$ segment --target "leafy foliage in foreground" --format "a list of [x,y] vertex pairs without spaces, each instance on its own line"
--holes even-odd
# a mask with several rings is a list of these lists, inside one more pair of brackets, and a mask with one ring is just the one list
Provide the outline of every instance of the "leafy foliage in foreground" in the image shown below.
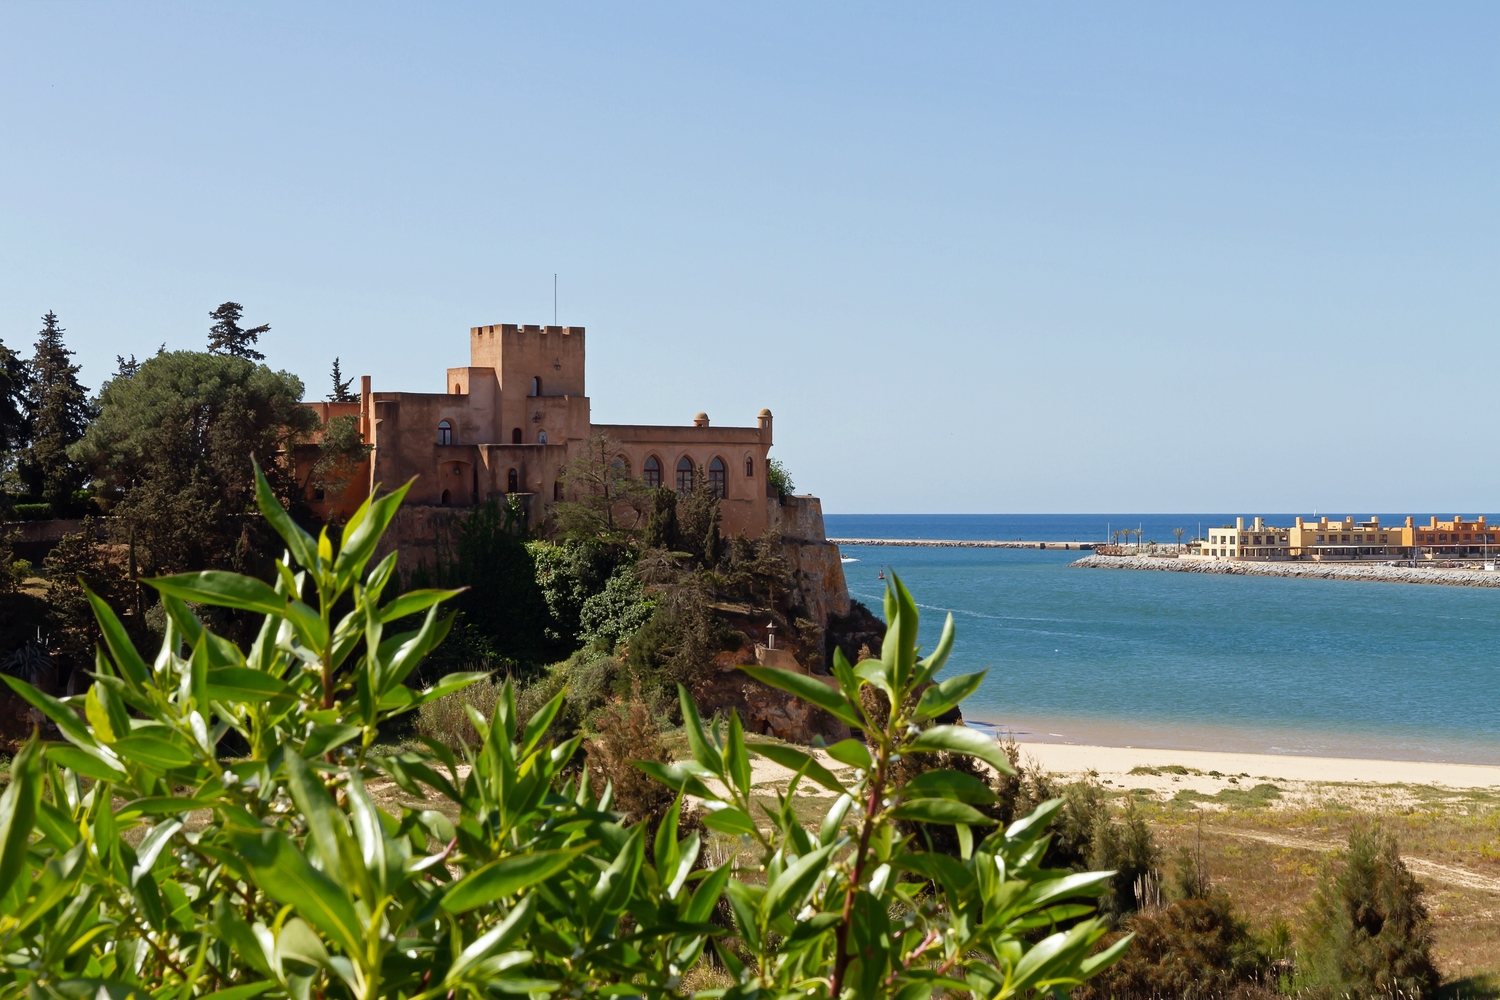
[[[423,589],[385,600],[396,557],[369,564],[405,490],[363,505],[346,527],[340,549],[297,528],[258,475],[258,502],[289,548],[273,583],[219,571],[156,578],[169,623],[155,659],[142,658],[106,602],[90,594],[104,639],[81,719],[75,708],[10,677],[6,681],[58,726],[66,742],[26,744],[0,801],[0,996],[246,1000],[254,996],[430,999],[484,994],[669,996],[722,930],[709,919],[727,897],[740,947],[719,947],[736,985],[708,995],[921,998],[946,989],[990,999],[1075,984],[1118,957],[1127,942],[1090,956],[1105,927],[1089,915],[1111,872],[1072,874],[1040,868],[1057,800],[977,842],[979,781],[955,771],[929,771],[893,796],[887,779],[900,754],[941,749],[1009,767],[997,744],[964,727],[923,726],[978,687],[979,674],[932,682],[953,644],[952,619],[933,655],[917,660],[915,603],[897,581],[886,599],[890,627],[885,660],[837,664],[837,688],[805,676],[756,670],[757,678],[802,696],[867,734],[831,748],[835,758],[860,768],[849,786],[797,749],[766,746],[764,754],[798,772],[763,830],[752,807],[750,758],[737,716],[705,728],[685,691],[681,697],[692,761],[638,765],[679,792],[702,799],[709,829],[744,838],[759,850],[752,866],[699,868],[700,835],[679,838],[680,796],[652,836],[611,809],[612,792],[567,777],[580,741],[548,742],[561,693],[522,722],[507,684],[490,718],[470,714],[480,743],[457,758],[443,745],[386,757],[374,752],[380,725],[481,678],[455,674],[420,692],[404,684],[449,628],[437,609],[453,592]],[[188,601],[264,615],[258,638],[244,651],[203,625]],[[896,831],[901,819],[956,826],[962,858],[922,851]],[[838,793],[819,832],[796,823],[790,799],[804,780]],[[896,708],[877,726],[860,707],[862,686],[882,690]],[[395,785],[419,802],[392,815],[371,794],[377,783]],[[221,760],[218,743],[233,730],[249,751],[242,759]],[[420,628],[390,636],[385,625],[418,615]]]

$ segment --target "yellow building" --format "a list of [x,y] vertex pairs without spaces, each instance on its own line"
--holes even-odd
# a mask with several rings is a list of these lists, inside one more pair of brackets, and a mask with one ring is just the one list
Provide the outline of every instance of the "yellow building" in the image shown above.
[[1383,526],[1375,516],[1364,522],[1356,522],[1351,516],[1337,522],[1325,517],[1316,522],[1308,522],[1298,517],[1289,532],[1289,549],[1291,557],[1317,560],[1342,559],[1357,559],[1363,557],[1410,557],[1415,543],[1413,518],[1407,516],[1404,526]]
[[1476,556],[1492,554],[1489,549],[1498,543],[1496,526],[1486,524],[1485,517],[1481,515],[1475,521],[1466,521],[1457,515],[1452,521],[1440,521],[1433,516],[1428,525],[1416,529],[1416,543],[1428,558],[1451,556]]
[[1199,554],[1210,558],[1264,560],[1283,559],[1288,557],[1288,529],[1266,525],[1262,517],[1255,517],[1250,526],[1246,527],[1244,518],[1240,517],[1233,528],[1227,526],[1209,529],[1199,547]]

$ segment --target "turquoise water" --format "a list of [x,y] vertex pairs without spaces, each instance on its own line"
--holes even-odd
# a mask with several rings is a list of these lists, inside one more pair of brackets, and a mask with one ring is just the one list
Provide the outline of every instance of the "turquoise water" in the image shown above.
[[[851,546],[843,554],[860,559],[844,566],[851,594],[879,612],[883,585],[875,576],[882,565],[897,569],[923,609],[922,642],[930,649],[947,611],[955,615],[958,639],[949,672],[992,668],[986,683],[964,708],[968,718],[987,721],[1032,740],[1500,764],[1500,590],[1071,568],[1079,552]],[[830,514],[829,535],[915,537],[911,524],[884,518],[879,532]],[[1015,537],[1023,532],[959,535],[952,522],[924,537]],[[969,532],[997,531],[995,524],[969,523]]]

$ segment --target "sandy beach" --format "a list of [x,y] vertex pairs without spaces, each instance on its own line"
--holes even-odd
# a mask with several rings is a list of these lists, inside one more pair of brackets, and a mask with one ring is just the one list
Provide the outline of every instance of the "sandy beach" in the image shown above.
[[[1452,788],[1484,788],[1500,786],[1500,766],[1204,751],[1096,746],[1035,742],[1020,742],[1023,758],[1032,758],[1047,771],[1066,776],[1079,776],[1091,771],[1114,784],[1164,791],[1188,788],[1212,794],[1224,788],[1230,776],[1264,781],[1431,785]],[[1191,773],[1151,775],[1144,769],[1161,769],[1175,765]]]

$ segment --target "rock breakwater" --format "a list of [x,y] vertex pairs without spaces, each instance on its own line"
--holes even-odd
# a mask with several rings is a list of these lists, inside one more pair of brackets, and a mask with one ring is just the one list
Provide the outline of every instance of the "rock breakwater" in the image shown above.
[[848,538],[834,538],[827,541],[840,546],[927,547],[1030,549],[1092,550],[1098,543],[1073,541],[973,540]]
[[1095,555],[1074,561],[1071,566],[1085,568],[1148,570],[1228,575],[1249,575],[1332,579],[1398,583],[1478,587],[1500,587],[1500,572],[1435,567],[1376,565],[1366,563],[1258,562],[1236,562],[1152,557]]

